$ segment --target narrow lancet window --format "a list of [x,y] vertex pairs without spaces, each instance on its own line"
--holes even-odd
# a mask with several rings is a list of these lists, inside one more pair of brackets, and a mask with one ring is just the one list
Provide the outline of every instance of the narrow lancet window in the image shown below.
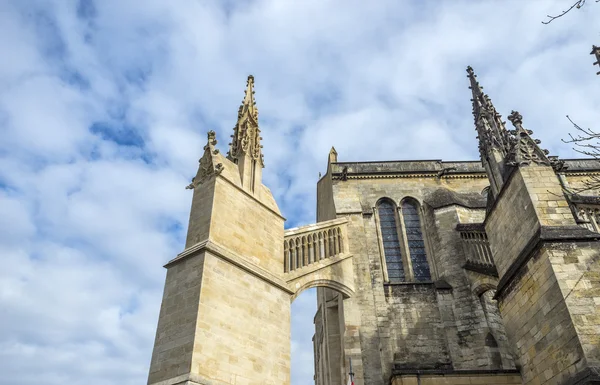
[[379,203],[378,208],[378,214],[380,222],[384,253],[387,268],[388,278],[390,282],[402,282],[406,279],[402,262],[401,249],[398,234],[398,230],[396,218],[396,210],[394,204],[385,200]]
[[408,253],[409,253],[415,282],[416,281],[430,281],[431,279],[430,271],[427,260],[424,241],[421,229],[418,203],[413,199],[404,199],[402,203],[402,214],[408,245]]

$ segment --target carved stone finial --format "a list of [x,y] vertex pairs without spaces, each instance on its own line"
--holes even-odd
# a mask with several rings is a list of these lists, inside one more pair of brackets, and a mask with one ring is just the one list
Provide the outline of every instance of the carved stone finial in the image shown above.
[[516,129],[517,127],[522,125],[522,116],[518,111],[514,111],[514,109],[509,116],[508,117],[508,118],[515,127]]
[[332,147],[329,153],[328,159],[328,163],[334,163],[338,161],[338,156],[337,152],[333,146]]

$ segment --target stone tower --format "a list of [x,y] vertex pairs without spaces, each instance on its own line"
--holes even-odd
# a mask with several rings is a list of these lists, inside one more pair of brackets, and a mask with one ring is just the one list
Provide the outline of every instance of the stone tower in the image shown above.
[[149,375],[148,384],[168,385],[173,384],[269,384],[273,385],[290,384],[290,291],[282,278],[284,220],[270,191],[261,182],[263,162],[258,124],[258,113],[254,100],[254,78],[249,75],[245,96],[239,110],[229,154],[225,158],[215,146],[217,142],[213,131],[209,132],[197,173],[188,188],[194,190],[185,250],[166,265],[167,274]]

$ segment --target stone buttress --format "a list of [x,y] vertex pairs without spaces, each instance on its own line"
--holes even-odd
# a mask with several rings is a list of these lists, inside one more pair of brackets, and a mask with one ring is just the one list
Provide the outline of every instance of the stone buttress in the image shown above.
[[167,275],[150,369],[148,384],[215,384],[281,385],[290,383],[290,297],[292,293],[282,279],[282,267],[284,220],[270,191],[261,182],[263,162],[258,124],[258,112],[254,102],[253,77],[249,76],[245,97],[240,108],[229,153],[225,158],[216,147],[215,133],[210,131],[197,174],[188,188],[194,190],[185,250],[166,265]]
[[577,225],[557,172],[563,166],[538,146],[539,142],[531,137],[532,132],[523,127],[521,114],[513,111],[509,118],[516,129],[509,132],[504,127],[487,96],[482,93],[470,66],[467,70],[473,92],[473,107],[480,146],[481,156],[491,183],[485,227],[499,279],[496,296],[507,335],[516,352],[516,362],[520,369],[524,384],[600,384],[600,307],[597,301],[600,290],[600,250],[599,235]]

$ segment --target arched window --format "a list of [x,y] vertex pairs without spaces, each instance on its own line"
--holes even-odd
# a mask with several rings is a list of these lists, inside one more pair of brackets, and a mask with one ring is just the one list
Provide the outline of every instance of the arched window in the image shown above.
[[388,278],[390,282],[401,282],[405,280],[405,274],[402,259],[400,240],[399,239],[395,205],[391,202],[387,200],[382,200],[377,207],[381,230],[384,254],[387,267]]
[[415,281],[431,281],[431,276],[429,266],[427,260],[424,241],[421,229],[421,225],[419,211],[419,206],[417,201],[411,198],[408,198],[403,201],[401,206],[403,225],[406,236],[409,259],[412,265],[413,277]]

